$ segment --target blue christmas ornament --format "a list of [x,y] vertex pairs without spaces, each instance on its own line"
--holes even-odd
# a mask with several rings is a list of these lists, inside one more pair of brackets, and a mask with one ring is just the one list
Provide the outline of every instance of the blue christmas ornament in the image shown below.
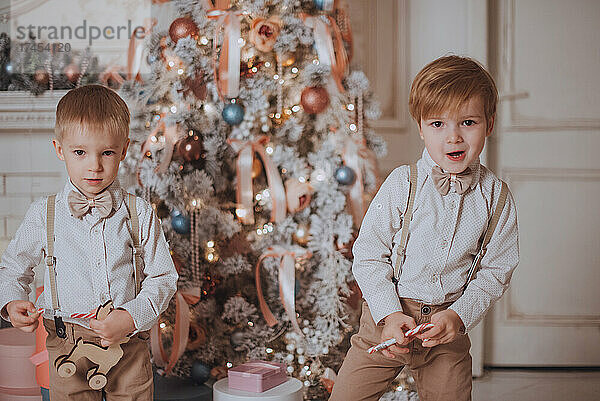
[[339,184],[344,185],[349,185],[353,184],[356,178],[356,175],[354,171],[349,167],[345,166],[340,166],[335,172],[335,178],[338,182]]
[[7,63],[5,67],[7,73],[10,74],[13,72],[13,67],[11,63]]
[[174,216],[172,214],[171,224],[174,231],[180,234],[189,234],[190,232],[191,227],[190,220],[188,217],[184,215],[180,213]]
[[146,59],[146,60],[149,65],[151,65],[157,61],[157,56],[155,54],[149,53]]
[[334,0],[313,0],[313,2],[316,8],[320,10],[327,11],[333,11]]
[[244,111],[243,107],[236,103],[230,103],[225,106],[222,112],[222,117],[228,124],[232,125],[236,125],[240,124],[243,120],[244,116]]
[[191,372],[191,377],[194,382],[198,385],[204,384],[208,380],[210,376],[210,367],[206,366],[206,365],[199,361],[195,361],[192,365]]

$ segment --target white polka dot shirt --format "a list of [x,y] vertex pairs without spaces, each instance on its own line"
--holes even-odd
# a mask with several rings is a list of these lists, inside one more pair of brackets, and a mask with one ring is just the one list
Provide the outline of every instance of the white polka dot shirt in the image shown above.
[[[66,198],[71,190],[78,191],[69,180],[63,191],[58,193],[56,198],[54,255],[56,259],[56,283],[60,310],[64,313],[87,313],[112,298],[115,307],[127,310],[133,318],[137,331],[149,330],[157,320],[160,313],[165,310],[175,291],[178,278],[159,222],[150,204],[138,197],[136,201],[143,261],[143,279],[140,293],[136,297],[133,264],[133,245],[128,210],[128,198],[117,180],[108,188],[113,198],[113,210],[107,218],[98,218],[96,207],[79,219],[71,214]],[[36,200],[30,207],[21,225],[3,255],[0,264],[0,303],[3,318],[7,319],[5,305],[12,300],[27,300],[33,278],[33,268],[41,262],[47,248],[46,231],[47,197]],[[35,306],[46,308],[44,317],[52,318],[52,298],[50,292],[49,269],[45,268],[45,289]],[[63,318],[64,321],[88,327],[88,320]]]
[[400,166],[390,173],[369,206],[353,248],[353,273],[369,306],[375,322],[379,323],[389,314],[402,310],[398,297],[413,299],[434,305],[453,302],[450,308],[456,312],[462,320],[467,332],[477,325],[494,302],[500,298],[508,287],[513,272],[519,260],[517,216],[514,199],[509,191],[505,205],[478,272],[463,294],[462,290],[467,280],[468,272],[498,200],[502,182],[478,160],[470,166],[475,171],[475,178],[469,189],[461,196],[452,187],[447,195],[443,196],[436,190],[431,177],[432,167],[436,165],[425,148],[421,159],[417,163],[418,179],[412,219],[410,223],[405,260],[402,266],[396,290],[392,280],[393,270],[401,235],[402,218],[407,206],[409,190],[409,166]]

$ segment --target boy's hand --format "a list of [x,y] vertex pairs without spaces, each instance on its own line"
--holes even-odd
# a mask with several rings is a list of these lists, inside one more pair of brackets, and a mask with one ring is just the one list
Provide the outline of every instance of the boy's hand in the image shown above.
[[90,319],[89,325],[92,330],[101,337],[101,345],[106,347],[117,343],[135,330],[135,325],[132,317],[126,310],[120,309],[113,309],[104,320],[98,320],[94,318]]
[[423,340],[422,347],[432,347],[437,345],[449,343],[455,340],[463,323],[457,313],[451,309],[447,309],[436,313],[431,316],[431,321],[435,326],[431,329],[421,334],[417,335],[417,337]]
[[409,339],[405,338],[403,329],[409,330],[417,326],[413,318],[406,315],[401,312],[395,312],[385,317],[385,325],[382,331],[381,338],[381,342],[385,341],[392,338],[396,339],[397,343],[381,351],[383,355],[390,358],[394,358],[398,355],[408,353],[409,349],[404,347],[400,347],[400,345],[404,345],[411,341]]
[[39,313],[32,302],[28,301],[20,300],[10,301],[6,306],[7,311],[12,325],[25,332],[33,332],[37,327],[39,323],[38,319]]

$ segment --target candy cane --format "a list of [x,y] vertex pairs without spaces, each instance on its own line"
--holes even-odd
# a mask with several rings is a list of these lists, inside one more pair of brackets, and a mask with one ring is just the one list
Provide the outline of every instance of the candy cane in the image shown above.
[[[95,310],[94,312],[86,313],[73,313],[69,315],[64,315],[71,318],[82,319],[88,319],[95,318],[96,314]],[[46,309],[44,308],[38,308],[37,311],[38,313],[42,313],[46,311]],[[51,312],[50,308],[47,312]]]
[[416,335],[429,329],[433,327],[434,327],[434,325],[430,323],[423,323],[410,330],[405,333],[405,337],[410,337]]

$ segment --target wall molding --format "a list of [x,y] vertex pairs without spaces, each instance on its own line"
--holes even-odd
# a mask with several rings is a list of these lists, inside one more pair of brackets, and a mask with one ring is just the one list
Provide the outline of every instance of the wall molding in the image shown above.
[[[557,314],[553,315],[549,314],[529,314],[518,310],[517,306],[513,303],[514,291],[512,285],[506,292],[504,298],[502,316],[504,323],[509,324],[562,327],[563,326],[592,327],[597,327],[600,323],[600,314],[594,315],[579,315],[571,314],[565,315]],[[515,184],[525,184],[533,182],[563,181],[600,182],[600,169],[582,169],[568,168],[564,169],[552,168],[505,168],[501,170],[501,175],[508,185]]]
[[34,96],[28,92],[20,91],[0,91],[0,133],[13,133],[22,131],[47,133],[54,130],[56,106],[59,100],[67,91],[64,90],[50,92],[49,90],[39,96]]
[[[408,31],[408,12],[406,0],[382,0],[373,2],[350,0],[352,19],[355,39],[354,48],[360,55],[359,63],[369,78],[372,90],[378,95],[378,100],[382,101],[381,108],[383,113],[379,120],[369,121],[369,125],[375,129],[381,134],[385,131],[391,131],[395,134],[405,134],[408,130],[408,48],[409,44]],[[391,68],[384,64],[391,63]],[[390,24],[390,15],[393,20]]]
[[503,99],[507,104],[506,111],[508,115],[507,123],[502,130],[509,131],[555,131],[600,129],[600,119],[596,118],[587,119],[579,118],[550,118],[526,115],[519,112],[516,101],[529,96],[526,88],[516,88],[515,81],[516,68],[515,63],[516,20],[515,15],[516,11],[516,0],[507,0],[500,3],[501,26],[502,30],[500,52],[500,57],[503,75],[501,92],[506,95]]

